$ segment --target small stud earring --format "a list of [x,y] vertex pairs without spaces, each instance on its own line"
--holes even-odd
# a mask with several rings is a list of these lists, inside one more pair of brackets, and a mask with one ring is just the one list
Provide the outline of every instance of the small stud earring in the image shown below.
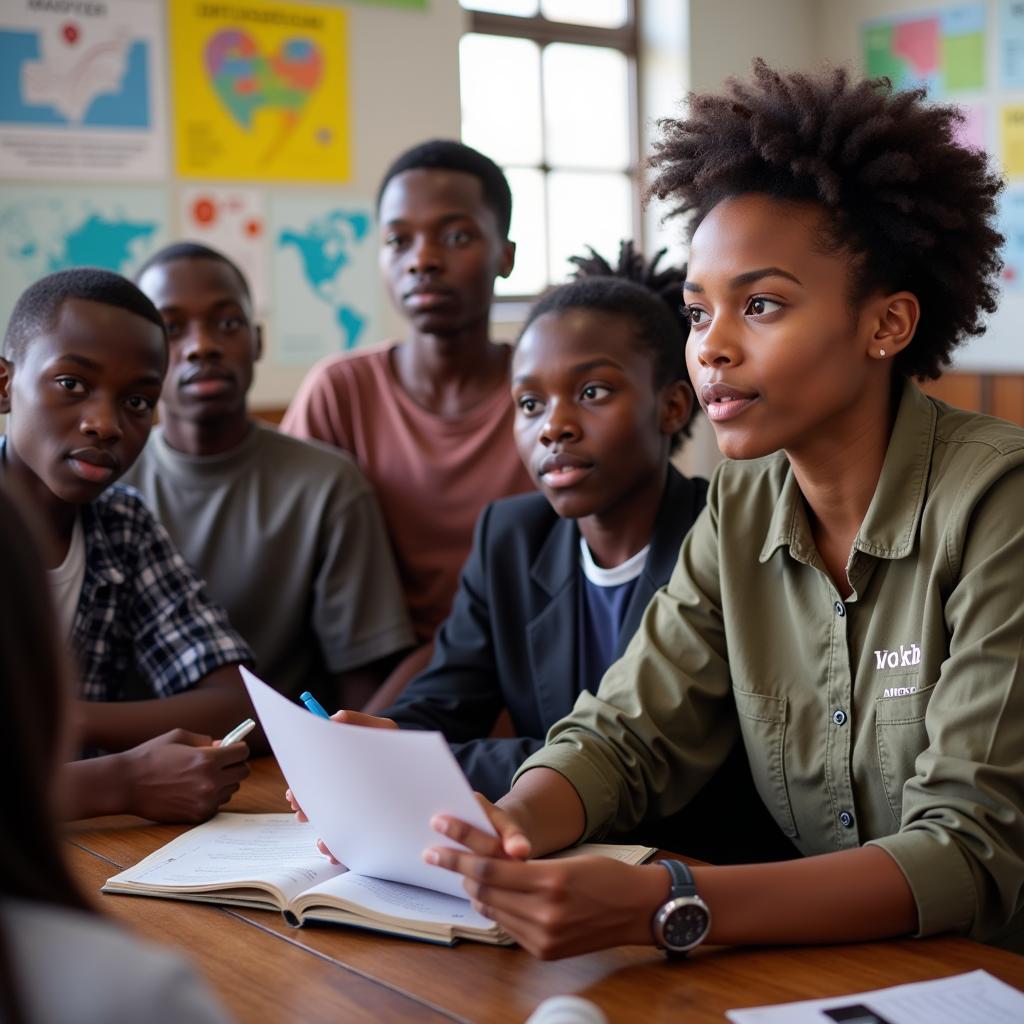
[[886,355],[886,351],[884,348],[880,348],[879,351],[879,357],[883,359]]

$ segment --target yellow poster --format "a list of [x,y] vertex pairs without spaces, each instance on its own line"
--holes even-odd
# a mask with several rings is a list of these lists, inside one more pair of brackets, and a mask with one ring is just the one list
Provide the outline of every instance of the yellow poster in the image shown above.
[[257,0],[175,0],[169,5],[177,171],[182,176],[209,179],[248,179],[264,181],[343,182],[350,177],[350,133],[346,14],[340,9]]
[[1024,177],[1024,105],[1005,105],[1002,110],[1002,140],[1004,172],[1008,178],[1019,179]]

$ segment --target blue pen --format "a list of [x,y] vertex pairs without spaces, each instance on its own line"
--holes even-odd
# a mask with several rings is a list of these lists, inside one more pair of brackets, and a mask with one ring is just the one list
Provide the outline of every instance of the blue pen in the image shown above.
[[329,714],[309,691],[305,691],[300,695],[300,699],[305,705],[309,711],[323,718],[328,719],[330,718]]

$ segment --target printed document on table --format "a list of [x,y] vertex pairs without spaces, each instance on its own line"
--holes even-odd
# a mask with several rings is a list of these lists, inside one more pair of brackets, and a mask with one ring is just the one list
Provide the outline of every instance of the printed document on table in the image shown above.
[[[980,1024],[1020,1024],[1024,1019],[1024,994],[982,970],[931,981],[911,983],[860,994],[727,1011],[726,1017],[734,1024],[831,1024],[836,1021],[867,1022],[876,1020],[889,1024]],[[856,1009],[868,1011],[858,1015]]]
[[466,898],[461,876],[422,861],[422,852],[429,846],[452,844],[429,827],[431,816],[440,813],[453,815],[491,834],[495,833],[441,733],[358,727],[325,720],[283,697],[243,667],[242,674],[255,709],[285,778],[307,817],[333,854],[354,873],[406,883]]

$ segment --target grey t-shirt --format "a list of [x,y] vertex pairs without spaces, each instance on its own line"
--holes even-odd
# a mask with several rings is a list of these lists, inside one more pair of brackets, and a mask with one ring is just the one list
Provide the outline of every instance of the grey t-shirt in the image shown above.
[[29,1020],[57,1024],[136,1024],[139,1020],[152,1024],[227,1024],[228,1017],[186,961],[179,956],[124,932],[98,916],[35,903],[8,900],[0,904],[0,925],[5,931],[20,1001]]
[[159,428],[154,431],[142,455],[123,480],[139,490],[187,560],[207,582],[211,597],[226,608],[232,623],[256,651],[258,672],[280,692],[294,697],[307,688],[316,692],[325,674],[354,669],[414,644],[390,544],[373,491],[350,456],[331,447],[286,436],[256,421],[243,443],[227,453],[193,457],[170,448]]

